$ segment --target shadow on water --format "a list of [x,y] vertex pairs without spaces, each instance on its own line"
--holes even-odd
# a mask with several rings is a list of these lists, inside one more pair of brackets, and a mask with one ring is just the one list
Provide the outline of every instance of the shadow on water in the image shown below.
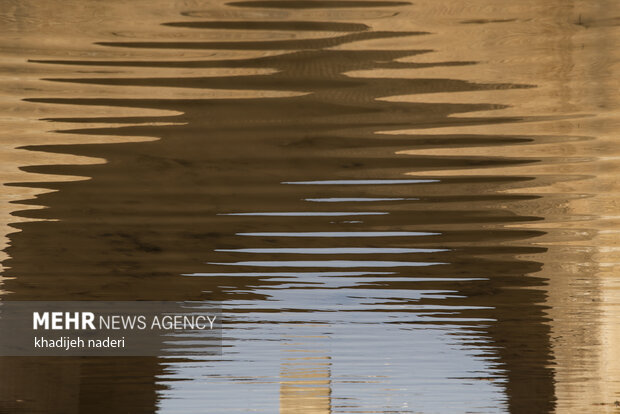
[[[28,150],[105,158],[106,164],[25,166],[27,172],[89,177],[85,181],[13,184],[56,189],[24,203],[48,207],[19,213],[27,218],[54,219],[16,224],[21,231],[11,235],[6,286],[8,300],[217,300],[230,305],[229,324],[234,327],[236,315],[259,310],[286,315],[304,313],[310,322],[325,309],[313,302],[287,298],[288,292],[303,291],[311,295],[343,290],[348,298],[363,297],[355,306],[339,308],[338,318],[352,321],[369,313],[378,313],[377,323],[434,328],[446,325],[463,327],[462,346],[480,347],[479,356],[495,364],[496,378],[464,378],[464,382],[489,379],[504,389],[506,410],[512,413],[552,412],[554,395],[542,281],[534,276],[542,264],[521,257],[545,251],[522,242],[543,232],[505,226],[541,219],[514,213],[505,205],[537,196],[502,191],[521,188],[536,177],[477,176],[449,177],[404,175],[424,171],[536,164],[532,158],[411,155],[394,154],[402,149],[504,145],[540,141],[541,137],[466,134],[424,135],[424,128],[518,122],[519,118],[458,117],[454,114],[502,108],[488,104],[390,102],[379,98],[396,95],[525,88],[531,85],[480,83],[438,78],[350,77],[346,73],[361,70],[426,68],[461,65],[475,71],[475,62],[410,63],[404,60],[428,50],[347,50],[327,49],[363,40],[398,39],[402,46],[425,32],[373,31],[366,24],[307,21],[207,21],[164,23],[165,27],[201,30],[329,31],[336,34],[310,39],[204,42],[157,41],[99,42],[104,46],[116,48],[281,51],[275,55],[238,59],[175,61],[37,60],[39,64],[122,67],[163,68],[221,68],[272,69],[275,73],[238,76],[52,78],[48,81],[114,86],[132,86],[255,91],[256,97],[219,99],[128,99],[64,97],[43,97],[29,100],[37,103],[164,109],[182,113],[166,117],[56,117],[50,122],[108,123],[112,126],[56,131],[60,134],[157,137],[156,141],[133,143],[29,146]],[[156,412],[164,366],[155,358],[84,359],[77,361],[5,358],[1,363],[20,373],[10,389],[3,387],[3,405],[32,388],[28,398],[10,407],[11,412],[48,412],[43,407],[58,407],[58,412]],[[401,2],[250,1],[229,4],[233,7],[284,7],[301,8],[399,6]],[[329,356],[321,355],[313,363],[320,378],[331,376]],[[282,378],[310,376],[302,365],[282,365]],[[280,411],[287,412],[295,382],[283,382]],[[330,381],[322,378],[314,390],[319,399],[329,394]],[[310,412],[331,412],[333,402],[314,401]],[[261,91],[293,91],[292,96],[263,98]],[[378,134],[414,128],[418,133]],[[257,305],[235,307],[240,300]],[[40,383],[52,393],[37,392]]]

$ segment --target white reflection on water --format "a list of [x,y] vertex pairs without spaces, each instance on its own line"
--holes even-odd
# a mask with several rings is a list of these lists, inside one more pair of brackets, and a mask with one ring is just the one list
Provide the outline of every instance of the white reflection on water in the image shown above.
[[451,250],[449,249],[435,249],[413,248],[367,248],[363,247],[337,248],[331,247],[333,248],[254,248],[232,249],[215,249],[215,251],[224,252],[253,253],[261,253],[304,254],[371,254],[375,253],[386,254],[423,253],[443,252]]
[[442,262],[415,262],[393,261],[362,261],[340,260],[326,260],[324,261],[248,261],[229,263],[221,263],[211,262],[208,264],[232,266],[245,266],[268,267],[303,267],[310,268],[315,267],[334,268],[353,268],[362,267],[366,268],[381,267],[411,267],[430,266],[447,264]]
[[[208,407],[208,412],[226,413],[256,412],[271,413],[295,413],[279,408],[281,396],[280,381],[286,381],[272,361],[280,360],[282,364],[291,363],[289,349],[303,349],[306,357],[329,357],[329,397],[323,411],[296,411],[311,413],[362,412],[436,413],[463,412],[504,413],[505,409],[500,368],[489,359],[492,349],[485,351],[482,346],[467,348],[457,343],[470,340],[475,333],[462,328],[457,317],[453,320],[457,325],[417,326],[409,324],[414,318],[403,318],[404,324],[385,324],[380,322],[394,322],[394,316],[365,313],[347,314],[346,320],[338,320],[338,314],[324,319],[302,313],[288,312],[275,320],[272,314],[245,308],[243,303],[231,305],[235,312],[242,309],[251,315],[235,314],[235,319],[241,321],[229,327],[230,337],[225,342],[225,360],[168,364],[168,373],[160,379],[170,385],[163,392],[160,407],[162,413],[198,413]],[[248,363],[253,367],[252,375],[248,375]],[[433,357],[429,357],[428,349],[433,349]],[[175,379],[193,379],[176,383]]]
[[243,236],[266,237],[393,237],[416,236],[432,236],[439,235],[442,233],[426,232],[389,231],[352,232],[269,232],[247,233],[237,233],[237,235]]
[[282,184],[311,185],[382,185],[405,184],[432,183],[436,183],[440,180],[422,179],[423,180],[416,179],[398,179],[396,180],[384,179],[381,180],[331,180],[309,181],[286,182],[282,182]]

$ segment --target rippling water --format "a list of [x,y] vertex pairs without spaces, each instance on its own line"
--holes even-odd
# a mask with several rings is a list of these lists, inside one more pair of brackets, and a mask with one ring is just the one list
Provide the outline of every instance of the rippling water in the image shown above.
[[3,269],[2,300],[218,300],[225,310],[224,356],[192,360],[164,358],[1,358],[0,412],[13,413],[450,413],[614,413],[620,411],[620,283],[618,279],[619,56],[620,6],[613,0],[491,1],[424,0],[416,1],[307,0],[187,1],[1,0],[0,7],[2,157],[0,220]]

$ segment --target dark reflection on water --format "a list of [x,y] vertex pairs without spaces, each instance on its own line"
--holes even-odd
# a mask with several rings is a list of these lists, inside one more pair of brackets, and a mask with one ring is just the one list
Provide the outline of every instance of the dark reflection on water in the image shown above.
[[[519,134],[423,133],[428,128],[490,125],[538,119],[534,117],[454,115],[508,107],[489,103],[428,103],[379,100],[394,95],[488,91],[532,88],[531,84],[486,83],[444,78],[415,78],[416,70],[455,66],[476,71],[474,61],[412,62],[405,59],[428,52],[410,45],[427,32],[412,30],[374,30],[364,21],[213,21],[163,22],[164,29],[271,31],[319,32],[314,38],[219,41],[140,40],[96,42],[111,49],[137,49],[281,51],[259,57],[159,60],[31,59],[32,64],[67,67],[142,68],[143,76],[52,76],[48,81],[109,87],[149,87],[153,98],[85,98],[78,96],[42,96],[25,100],[33,103],[171,110],[181,114],[168,116],[108,116],[66,115],[49,118],[52,123],[99,123],[56,132],[60,135],[156,137],[157,141],[141,142],[26,146],[26,150],[96,157],[107,163],[87,165],[23,165],[26,172],[90,177],[83,181],[11,184],[55,189],[25,203],[48,208],[19,212],[20,217],[57,220],[14,224],[22,231],[11,235],[4,286],[7,300],[222,300],[229,325],[223,361],[177,361],[151,358],[61,359],[3,359],[2,411],[7,412],[206,412],[245,411],[282,412],[482,412],[545,413],[554,411],[555,394],[544,278],[534,276],[543,268],[537,257],[548,249],[526,243],[546,231],[518,225],[542,221],[542,216],[515,211],[510,204],[542,197],[517,191],[539,180],[564,180],[561,176],[503,175],[431,175],[436,171],[527,166],[541,161],[531,156],[414,155],[396,151],[539,144],[555,138]],[[382,7],[397,11],[405,2],[347,1],[243,1],[226,7],[315,9]],[[255,91],[249,98],[174,98],[157,96],[160,87]],[[150,76],[150,69],[273,69],[273,73],[220,76]],[[354,50],[327,49],[361,40],[385,40],[407,47],[402,51],[383,46]],[[412,78],[376,76],[350,77],[352,70],[408,70]],[[291,96],[263,97],[261,91],[295,91]],[[381,362],[387,355],[394,360],[392,369]],[[238,398],[243,389],[251,407]],[[413,130],[387,135],[378,132]]]

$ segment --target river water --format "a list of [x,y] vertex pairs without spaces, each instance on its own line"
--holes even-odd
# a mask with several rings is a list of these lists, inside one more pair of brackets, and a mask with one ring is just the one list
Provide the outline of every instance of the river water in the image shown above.
[[298,0],[188,1],[2,0],[0,4],[0,120],[0,183],[1,300],[213,300],[221,302],[225,318],[222,356],[188,359],[160,358],[0,358],[0,413],[620,413],[620,281],[618,277],[620,81],[619,59],[620,5],[614,0],[476,1]]

